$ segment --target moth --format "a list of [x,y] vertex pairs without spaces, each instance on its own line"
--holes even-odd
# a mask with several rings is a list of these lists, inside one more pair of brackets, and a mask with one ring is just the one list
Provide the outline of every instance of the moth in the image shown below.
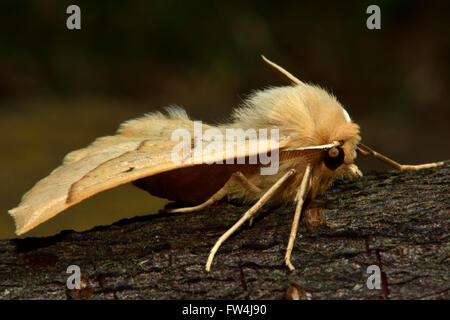
[[[198,149],[208,150],[210,141],[203,136],[195,137],[195,122],[189,118],[182,108],[169,108],[167,115],[157,112],[123,123],[115,135],[98,138],[90,146],[68,153],[61,165],[37,183],[23,197],[18,207],[8,211],[16,223],[16,234],[21,235],[71,206],[102,191],[130,182],[154,195],[191,205],[183,208],[164,209],[165,212],[191,212],[203,209],[222,199],[237,199],[252,205],[233,226],[222,235],[211,250],[206,265],[206,270],[210,270],[213,259],[221,244],[247,221],[251,224],[258,210],[265,204],[277,206],[287,202],[296,201],[296,207],[285,256],[285,263],[292,271],[291,255],[304,203],[325,191],[336,178],[357,178],[363,175],[354,162],[357,154],[374,157],[399,170],[414,170],[439,166],[442,162],[414,165],[402,165],[362,144],[358,126],[335,97],[320,87],[302,82],[284,69],[262,56],[265,62],[290,80],[289,86],[273,87],[255,92],[233,111],[230,122],[213,126],[203,124],[203,129],[218,133],[226,133],[229,128],[238,128],[243,131],[264,129],[277,130],[276,140],[268,136],[242,140],[232,139],[231,148],[234,153],[218,152],[223,145],[216,143],[214,152],[196,158]],[[277,155],[277,168],[270,174],[263,174],[262,169],[267,168],[267,162],[262,161],[262,155]],[[189,142],[181,144],[172,138],[177,129],[192,135]],[[174,149],[176,154],[182,154],[181,161],[173,161]]]

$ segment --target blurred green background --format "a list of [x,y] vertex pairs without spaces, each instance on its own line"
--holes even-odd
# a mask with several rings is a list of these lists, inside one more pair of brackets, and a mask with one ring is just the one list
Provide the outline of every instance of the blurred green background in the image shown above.
[[[285,85],[286,81],[261,62],[260,54],[264,54],[303,80],[321,85],[334,93],[347,109],[354,121],[361,125],[363,142],[401,162],[416,163],[449,159],[450,32],[450,1],[257,1],[251,2],[141,1],[5,1],[0,3],[0,141],[1,145],[0,238],[14,237],[14,225],[6,210],[16,206],[24,193],[59,164],[66,153],[85,146],[99,136],[113,134],[121,122],[171,104],[182,105],[193,118],[211,122],[222,120],[251,90],[271,85]],[[25,235],[40,236],[54,234],[64,229],[84,230],[98,224],[108,224],[121,218],[153,213],[166,202],[128,185],[97,196],[64,212]],[[381,9],[382,29],[371,31],[366,28],[366,7],[377,3]],[[81,30],[69,31],[66,27],[66,7],[76,3],[81,9]],[[358,163],[364,171],[389,169],[371,160],[359,159]]]

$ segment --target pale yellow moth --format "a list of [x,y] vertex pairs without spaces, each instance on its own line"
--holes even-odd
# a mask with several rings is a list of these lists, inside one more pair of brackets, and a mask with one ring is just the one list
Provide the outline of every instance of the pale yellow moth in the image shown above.
[[204,130],[209,129],[224,133],[228,128],[251,129],[277,129],[278,137],[276,145],[272,138],[246,139],[241,149],[233,139],[235,150],[232,160],[242,159],[246,160],[263,153],[279,154],[279,168],[274,174],[262,175],[260,169],[266,165],[261,162],[231,161],[222,153],[211,153],[200,161],[189,161],[199,147],[208,148],[208,141],[193,139],[189,145],[187,158],[177,162],[172,161],[172,152],[180,144],[172,139],[173,132],[181,128],[195,135],[193,122],[182,109],[168,109],[168,115],[152,113],[121,125],[116,135],[98,138],[88,147],[68,153],[61,165],[40,181],[24,195],[19,206],[9,211],[15,221],[17,235],[23,234],[69,207],[99,192],[130,182],[156,196],[192,204],[195,206],[165,210],[171,212],[189,212],[202,209],[225,197],[229,199],[237,198],[253,205],[231,228],[220,237],[211,251],[205,267],[209,271],[215,254],[222,243],[248,220],[251,224],[256,212],[266,203],[274,205],[292,201],[297,203],[284,262],[290,269],[294,269],[290,259],[303,205],[306,199],[312,199],[327,189],[335,178],[355,178],[362,175],[354,161],[357,152],[365,156],[372,156],[399,170],[413,170],[438,166],[443,162],[418,165],[402,165],[376,152],[360,143],[359,126],[353,122],[347,112],[335,98],[320,87],[304,83],[279,66],[263,57],[264,61],[282,73],[293,83],[289,86],[275,87],[258,91],[245,100],[242,106],[234,110],[231,123],[215,126],[203,125]]

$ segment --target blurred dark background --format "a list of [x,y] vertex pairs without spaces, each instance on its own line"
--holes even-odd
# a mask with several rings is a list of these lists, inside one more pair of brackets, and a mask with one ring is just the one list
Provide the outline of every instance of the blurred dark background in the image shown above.
[[[0,238],[13,237],[13,223],[6,211],[17,205],[22,194],[59,164],[66,153],[85,146],[97,137],[114,133],[118,125],[123,121],[171,104],[182,105],[192,117],[209,122],[221,121],[251,90],[271,85],[286,85],[286,81],[261,62],[260,54],[264,54],[304,81],[319,84],[334,93],[347,109],[354,121],[360,124],[364,142],[379,151],[401,162],[412,163],[436,161],[449,158],[450,32],[450,1],[257,1],[251,2],[143,1],[65,1],[61,0],[3,1],[0,6],[0,142],[2,146],[0,200]],[[108,224],[121,218],[154,212],[164,203],[131,186],[123,186],[117,190],[109,191],[68,210],[27,235],[51,235],[62,229],[85,229],[97,224]],[[81,9],[81,30],[66,29],[66,7],[76,3]],[[381,7],[381,30],[368,30],[366,9],[372,3]],[[389,169],[371,160],[359,159],[358,163],[365,172]]]

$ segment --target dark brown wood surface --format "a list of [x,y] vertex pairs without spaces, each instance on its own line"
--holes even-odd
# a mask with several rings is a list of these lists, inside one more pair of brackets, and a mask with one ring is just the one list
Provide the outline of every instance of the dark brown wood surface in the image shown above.
[[[443,167],[411,172],[391,172],[371,174],[355,181],[338,181],[323,195],[310,204],[310,208],[318,207],[326,222],[317,228],[307,227],[303,224],[299,229],[292,257],[296,270],[291,273],[284,264],[284,256],[294,212],[294,204],[287,204],[284,208],[264,208],[251,228],[246,226],[225,242],[216,255],[211,272],[206,272],[204,266],[210,250],[219,236],[229,228],[248,207],[224,203],[196,213],[148,216],[122,221],[108,227],[100,227],[84,232],[65,231],[54,237],[0,241],[0,299],[285,299],[288,288],[302,288],[310,299],[450,299],[449,221],[450,165],[447,161]],[[82,290],[69,290],[66,286],[68,265],[77,265],[81,268]],[[367,268],[370,264],[380,266],[382,273],[382,289],[367,289]]]

